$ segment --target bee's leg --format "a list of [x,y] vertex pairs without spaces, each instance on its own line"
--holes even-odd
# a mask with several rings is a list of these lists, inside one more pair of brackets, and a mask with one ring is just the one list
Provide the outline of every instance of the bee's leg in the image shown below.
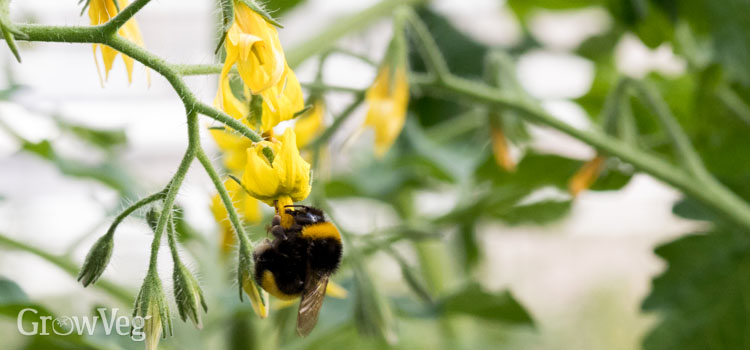
[[275,224],[271,229],[271,234],[272,232],[273,236],[279,239],[287,239],[287,237],[284,229],[281,225],[277,224]]
[[272,226],[279,226],[281,223],[281,219],[280,215],[277,214],[273,216],[272,222]]

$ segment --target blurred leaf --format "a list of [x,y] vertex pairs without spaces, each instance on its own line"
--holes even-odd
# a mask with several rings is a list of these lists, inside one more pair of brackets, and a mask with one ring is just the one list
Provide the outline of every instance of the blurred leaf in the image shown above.
[[489,209],[489,213],[492,217],[497,218],[510,225],[531,224],[545,224],[562,218],[567,215],[571,207],[571,201],[567,200],[562,201],[556,200],[546,200],[535,203],[515,206],[509,208],[493,208]]
[[566,1],[558,0],[508,0],[506,3],[516,14],[521,22],[524,23],[529,19],[528,17],[535,9],[560,10],[569,10],[578,9],[598,4],[601,1],[587,0],[564,0]]
[[372,280],[370,274],[366,272],[366,267],[361,265],[358,261],[353,264],[354,271],[355,289],[354,319],[358,330],[362,334],[377,338],[388,344],[393,344],[397,341],[398,337],[396,330],[395,318],[390,307],[389,302],[380,292]]
[[116,147],[124,145],[127,143],[127,139],[124,129],[106,130],[96,129],[78,125],[71,124],[63,122],[59,122],[60,126],[76,135],[76,136],[85,141],[102,149],[109,151]]
[[454,294],[442,300],[440,304],[443,312],[447,314],[456,314],[467,315],[491,321],[495,321],[515,324],[534,325],[533,320],[523,306],[518,303],[510,292],[506,291],[499,293],[489,293],[484,291],[480,285],[474,284],[469,284]]
[[14,281],[0,277],[0,305],[28,302],[28,297],[26,294]]
[[47,140],[43,140],[37,143],[26,141],[22,144],[23,150],[33,153],[55,164],[62,173],[69,176],[92,179],[116,190],[126,197],[131,198],[135,197],[133,179],[129,176],[127,171],[110,159],[98,164],[88,164],[77,160],[61,157],[54,149],[51,143]]
[[652,291],[643,304],[644,311],[658,311],[662,320],[645,339],[644,346],[645,350],[668,349],[700,350],[707,349],[745,349],[749,347],[750,322],[747,311],[747,302],[750,298],[750,242],[746,232],[735,233],[718,231],[706,234],[695,234],[684,237],[656,249],[656,254],[666,261],[669,269],[653,281]]

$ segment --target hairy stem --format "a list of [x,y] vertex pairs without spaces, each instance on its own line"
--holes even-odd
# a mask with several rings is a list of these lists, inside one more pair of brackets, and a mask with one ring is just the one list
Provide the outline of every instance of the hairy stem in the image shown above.
[[196,112],[188,113],[188,130],[189,144],[177,171],[170,182],[167,187],[167,193],[164,200],[164,205],[155,230],[154,231],[154,237],[152,241],[150,258],[149,263],[149,272],[156,273],[157,260],[162,234],[169,220],[176,196],[181,186],[187,172],[196,155],[196,152],[199,146],[194,140],[199,140],[198,125],[198,118]]
[[197,158],[204,168],[218,192],[223,204],[227,210],[230,221],[236,232],[242,253],[249,254],[251,250],[252,246],[248,239],[232,201],[217,172],[212,165],[210,160],[202,149],[199,149],[197,153]]

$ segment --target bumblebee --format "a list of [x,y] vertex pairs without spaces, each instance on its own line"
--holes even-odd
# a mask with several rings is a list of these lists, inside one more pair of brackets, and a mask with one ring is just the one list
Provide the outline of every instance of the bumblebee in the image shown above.
[[269,230],[274,240],[267,239],[256,248],[253,254],[255,265],[254,277],[257,283],[270,294],[282,300],[300,299],[297,322],[297,331],[300,336],[307,336],[317,323],[319,312],[323,302],[329,277],[338,269],[342,258],[343,248],[340,233],[333,223],[326,220],[323,212],[316,208],[300,205],[288,205],[283,209],[286,215],[284,219],[277,213],[272,220]]

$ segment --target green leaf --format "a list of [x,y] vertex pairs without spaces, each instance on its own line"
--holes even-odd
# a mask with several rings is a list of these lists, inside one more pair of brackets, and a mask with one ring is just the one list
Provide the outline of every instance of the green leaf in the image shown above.
[[126,197],[131,198],[135,197],[133,191],[134,185],[133,180],[128,174],[127,170],[122,168],[119,164],[115,163],[112,159],[108,159],[98,164],[90,164],[77,160],[63,157],[56,152],[51,143],[47,140],[43,140],[37,143],[25,141],[22,145],[22,149],[35,154],[43,158],[52,162],[63,174],[74,177],[92,179],[116,190]]
[[530,315],[521,304],[519,304],[510,292],[506,291],[498,293],[489,293],[483,290],[482,287],[476,284],[470,284],[448,297],[444,298],[441,302],[441,310],[447,314],[466,315],[490,321],[504,322],[507,323],[533,326],[534,322]]
[[645,350],[677,349],[688,350],[719,349],[747,349],[750,345],[750,322],[748,318],[747,306],[750,299],[750,242],[746,232],[735,233],[718,231],[706,234],[692,234],[657,248],[655,253],[668,263],[668,269],[653,281],[652,291],[643,304],[644,310],[660,312],[661,321],[644,340]]
[[567,200],[562,201],[556,200],[544,200],[532,204],[515,206],[508,208],[490,208],[489,213],[492,217],[497,218],[510,225],[531,224],[546,224],[560,219],[564,217],[569,213],[571,206],[571,201]]
[[81,139],[93,145],[105,150],[111,150],[116,147],[124,145],[127,143],[127,138],[124,130],[120,129],[108,130],[96,129],[83,126],[64,123],[59,123],[62,127],[71,132]]
[[28,302],[28,297],[24,291],[13,281],[5,278],[0,277],[0,305],[19,303]]

